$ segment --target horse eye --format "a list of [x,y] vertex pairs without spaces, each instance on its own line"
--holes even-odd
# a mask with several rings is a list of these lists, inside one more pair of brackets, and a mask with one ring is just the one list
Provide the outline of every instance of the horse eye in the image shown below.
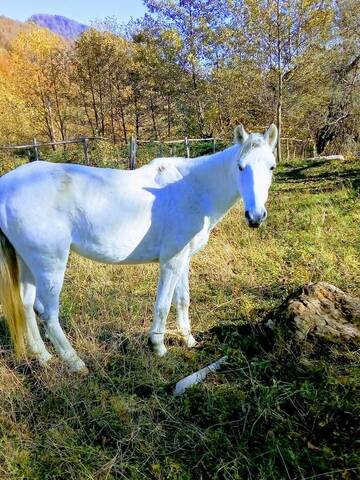
[[275,168],[275,166],[271,166],[270,169],[272,172]]
[[238,165],[239,170],[242,171],[244,170],[244,167],[240,165]]

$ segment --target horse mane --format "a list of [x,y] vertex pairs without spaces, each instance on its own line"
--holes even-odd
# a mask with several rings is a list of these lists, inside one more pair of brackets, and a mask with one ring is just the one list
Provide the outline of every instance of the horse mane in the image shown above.
[[266,144],[265,140],[263,135],[259,133],[251,133],[246,140],[243,145],[241,150],[241,154],[244,156],[250,152],[252,150],[257,147],[259,147]]

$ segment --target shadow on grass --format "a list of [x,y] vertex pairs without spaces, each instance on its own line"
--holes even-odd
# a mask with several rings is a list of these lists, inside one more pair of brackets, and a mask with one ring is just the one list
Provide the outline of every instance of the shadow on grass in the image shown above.
[[[240,325],[236,323],[228,323],[216,326],[204,333],[203,338],[205,345],[204,350],[210,347],[211,343],[215,342],[232,349],[239,349],[248,360],[258,355],[265,355],[272,350],[274,343],[274,339],[272,331],[262,323],[256,324],[246,324]],[[206,342],[210,345],[208,347]]]
[[[329,165],[331,161],[327,160],[318,160],[314,161],[311,161],[306,164],[299,167],[291,168],[285,171],[277,173],[276,178],[277,182],[288,182],[292,184],[304,183],[303,184],[309,183],[332,182],[331,186],[327,185],[321,188],[321,192],[325,190],[329,191],[337,186],[345,180],[352,180],[357,185],[359,185],[360,173],[360,168],[346,168],[346,165],[337,161],[337,163],[332,165],[334,171],[328,171],[320,172],[317,174],[311,174],[311,169]],[[317,193],[317,188],[316,190],[312,193]]]
[[[312,168],[316,168],[325,165],[329,163],[329,160],[314,160],[298,167],[293,168],[295,167],[288,165],[284,166],[288,169],[287,170],[284,175],[289,175],[289,178],[304,178],[304,172]],[[281,173],[276,176],[280,176],[283,174]]]
[[356,194],[360,195],[360,174],[357,178],[353,179],[351,183],[352,183],[352,187]]

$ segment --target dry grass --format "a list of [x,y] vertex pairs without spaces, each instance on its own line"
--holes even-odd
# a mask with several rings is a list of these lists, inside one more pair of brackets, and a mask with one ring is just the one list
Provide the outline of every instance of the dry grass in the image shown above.
[[[308,359],[308,368],[281,354],[266,353],[248,336],[240,335],[242,325],[257,323],[299,285],[323,279],[355,295],[360,295],[359,208],[359,162],[350,162],[304,165],[295,168],[283,166],[277,174],[269,206],[269,217],[266,227],[253,232],[245,226],[241,206],[237,206],[215,230],[207,248],[193,260],[191,282],[192,300],[191,311],[194,334],[206,340],[204,350],[188,351],[178,343],[172,312],[168,322],[169,355],[160,359],[153,356],[147,346],[147,332],[151,323],[157,276],[157,265],[116,267],[97,264],[76,256],[71,256],[62,297],[62,322],[75,347],[90,367],[90,376],[80,379],[70,374],[57,359],[45,371],[33,363],[17,365],[12,360],[5,326],[0,325],[4,348],[0,358],[0,478],[29,479],[110,479],[121,478],[188,479],[197,478],[255,479],[356,478],[359,465],[353,428],[358,405],[358,354],[353,350],[340,353],[332,350],[325,358]],[[223,354],[229,354],[231,361],[227,370],[177,400],[169,394],[169,386],[182,377]]]

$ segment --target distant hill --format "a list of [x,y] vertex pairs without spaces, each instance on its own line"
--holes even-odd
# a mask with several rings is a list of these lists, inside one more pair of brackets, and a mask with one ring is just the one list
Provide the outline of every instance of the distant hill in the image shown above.
[[19,21],[14,20],[4,16],[0,16],[0,51],[3,50],[8,51],[12,42],[16,37],[20,33],[28,30],[32,27],[30,25]]
[[36,14],[31,16],[28,20],[29,22],[33,22],[40,26],[48,29],[57,34],[70,39],[75,39],[79,36],[90,27],[65,17],[58,15]]

